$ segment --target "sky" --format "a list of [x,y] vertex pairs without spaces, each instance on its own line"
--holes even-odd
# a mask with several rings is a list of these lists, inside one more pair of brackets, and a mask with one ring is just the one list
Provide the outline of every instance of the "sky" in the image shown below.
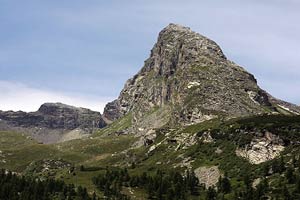
[[0,110],[11,110],[36,111],[43,102],[59,102],[87,108],[102,112],[106,103],[116,98],[123,87],[126,80],[138,72],[149,55],[150,51],[157,39],[159,31],[170,23],[181,24],[212,39],[220,45],[227,58],[242,66],[257,78],[259,86],[276,97],[300,105],[300,99],[300,0],[253,0],[249,1],[231,0],[188,0],[184,1],[180,0],[109,0],[71,0],[0,0]]

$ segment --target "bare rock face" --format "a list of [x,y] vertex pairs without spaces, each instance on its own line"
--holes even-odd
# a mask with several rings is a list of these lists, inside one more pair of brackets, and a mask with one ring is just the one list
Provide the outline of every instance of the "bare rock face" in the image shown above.
[[199,180],[200,183],[205,185],[206,188],[213,187],[217,184],[221,175],[221,173],[217,166],[208,167],[204,166],[205,167],[200,167],[196,169],[195,170],[195,174]]
[[102,120],[101,115],[99,112],[92,111],[88,109],[84,108],[79,108],[59,103],[45,103],[39,108],[38,113],[42,115],[44,119],[43,124],[47,127],[51,128],[55,128],[74,129],[79,127],[82,128],[92,128],[90,127],[100,128],[105,126],[105,122]]
[[0,119],[7,121],[10,125],[14,126],[23,127],[35,127],[35,126],[48,128],[53,129],[64,129],[71,130],[80,127],[80,128],[101,127],[105,126],[105,122],[103,121],[99,112],[92,111],[88,109],[75,107],[59,103],[46,103],[41,106],[37,112],[32,112],[28,113],[20,111],[17,112],[9,111],[6,112],[0,111]]
[[110,123],[116,120],[122,116],[122,112],[121,114],[120,109],[119,101],[118,100],[114,100],[114,101],[107,103],[107,106],[106,104],[105,109],[104,113],[106,113],[103,116],[104,121],[107,121],[105,122]]
[[[276,111],[269,99],[268,94],[258,87],[256,80],[253,75],[249,73],[241,67],[230,61],[226,58],[221,49],[215,42],[193,31],[186,27],[174,24],[170,24],[159,33],[159,37],[143,67],[135,76],[127,81],[117,100],[106,105],[103,115],[107,122],[111,122],[129,113],[133,114],[133,123],[138,127],[144,117],[157,112],[163,113],[163,123],[154,126],[154,128],[161,126],[167,123],[183,125],[197,123],[210,119],[220,117],[228,118],[252,115],[275,112]],[[164,110],[167,112],[160,112]]]
[[[62,139],[66,140],[66,138],[80,138],[83,134],[91,131],[95,128],[103,128],[106,124],[102,118],[100,113],[83,108],[79,108],[67,105],[60,103],[45,103],[40,107],[38,111],[28,113],[20,111],[16,112],[10,111],[5,111],[7,112],[0,111],[0,130],[11,130],[19,132],[27,133],[39,141],[45,143],[51,143],[60,141]],[[68,137],[63,137],[66,133]]]
[[265,137],[257,138],[253,139],[251,143],[243,149],[237,149],[236,152],[237,155],[245,158],[249,160],[250,163],[254,164],[258,164],[271,160],[280,155],[280,154],[284,149],[283,141],[277,136],[269,132],[266,132],[264,136]]

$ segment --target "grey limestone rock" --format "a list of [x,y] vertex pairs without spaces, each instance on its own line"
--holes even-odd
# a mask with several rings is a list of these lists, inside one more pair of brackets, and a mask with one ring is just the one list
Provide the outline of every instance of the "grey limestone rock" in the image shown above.
[[94,129],[101,128],[107,125],[102,118],[100,113],[84,108],[79,108],[67,105],[60,103],[45,103],[40,107],[38,111],[26,113],[21,111],[16,112],[10,111],[0,111],[0,130],[6,130],[24,133],[30,136],[40,142],[45,143],[54,143],[67,140],[76,139],[87,136],[87,134],[93,132]]
[[[145,117],[156,112],[164,113],[157,121],[163,118],[163,122],[159,126],[167,124],[179,124],[184,125],[197,123],[214,118],[229,118],[272,113],[276,112],[275,101],[270,101],[270,95],[259,87],[254,76],[241,67],[226,58],[220,47],[213,41],[197,33],[186,27],[174,24],[170,24],[159,33],[158,39],[143,67],[135,76],[127,81],[118,98],[106,106],[103,115],[108,123],[120,118],[128,113],[132,113],[133,119],[133,124],[139,127]],[[159,111],[164,109],[166,112]],[[158,128],[153,126],[149,128]]]
[[54,129],[64,129],[71,130],[77,128],[89,128],[94,127],[100,128],[105,126],[105,122],[103,121],[99,112],[92,111],[88,109],[83,108],[79,108],[67,105],[60,103],[46,103],[40,106],[39,111],[26,113],[21,111],[16,112],[10,111],[5,111],[7,112],[0,111],[0,118],[6,121],[9,125],[21,127],[40,127]]

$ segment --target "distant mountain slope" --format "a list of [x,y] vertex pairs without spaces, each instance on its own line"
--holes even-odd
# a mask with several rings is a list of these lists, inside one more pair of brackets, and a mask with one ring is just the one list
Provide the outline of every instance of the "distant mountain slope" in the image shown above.
[[73,135],[77,135],[76,137],[68,136],[68,138],[75,138],[80,137],[80,134],[75,134],[75,132],[79,133],[83,133],[90,132],[94,128],[103,128],[106,124],[102,119],[100,113],[84,108],[79,108],[67,105],[60,103],[46,103],[40,106],[39,111],[26,113],[21,111],[16,112],[10,111],[0,111],[0,120],[1,118],[0,129],[3,130],[15,130],[15,131],[28,133],[35,138],[40,141],[48,143],[54,142],[60,140],[64,134],[68,132],[76,129]]

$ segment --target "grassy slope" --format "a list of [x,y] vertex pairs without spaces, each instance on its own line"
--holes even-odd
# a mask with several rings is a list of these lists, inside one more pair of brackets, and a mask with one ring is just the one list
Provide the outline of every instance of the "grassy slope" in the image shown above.
[[74,153],[62,152],[56,148],[50,145],[45,145],[39,144],[28,137],[25,136],[18,133],[12,132],[0,132],[0,140],[1,142],[0,149],[2,152],[2,158],[6,162],[0,162],[0,168],[4,168],[19,172],[21,172],[33,161],[41,160],[46,158],[49,159],[59,159],[57,158],[67,159],[73,162],[76,162],[85,159],[82,156]]
[[[170,134],[179,135],[184,133],[201,135],[201,133],[208,130],[212,132],[223,132],[233,137],[222,138],[216,139],[214,143],[198,143],[186,149],[179,149],[175,151],[177,145],[164,142],[166,137],[163,132],[158,131],[158,136],[155,143],[163,142],[152,153],[147,154],[149,147],[144,147],[137,149],[128,149],[137,139],[130,135],[116,136],[110,133],[121,130],[130,126],[130,116],[127,116],[89,138],[79,140],[75,140],[53,145],[47,145],[39,144],[27,137],[18,133],[10,132],[0,132],[0,160],[7,162],[0,162],[0,168],[6,168],[15,171],[21,172],[33,161],[45,159],[62,159],[72,163],[77,167],[74,174],[69,174],[67,169],[63,169],[56,171],[56,178],[65,180],[68,183],[72,183],[86,187],[91,192],[96,190],[90,179],[99,173],[103,173],[103,169],[107,166],[126,166],[134,160],[136,164],[136,168],[130,169],[130,173],[134,174],[141,173],[144,171],[153,172],[158,168],[163,170],[167,170],[174,167],[177,163],[181,162],[180,155],[184,155],[184,157],[190,157],[195,161],[191,163],[193,168],[206,165],[217,165],[223,172],[227,172],[232,181],[233,186],[241,184],[241,177],[245,170],[252,172],[255,176],[259,176],[262,169],[267,163],[259,165],[251,165],[243,159],[236,156],[234,151],[238,144],[237,139],[243,136],[231,134],[236,129],[254,127],[261,129],[278,129],[281,136],[295,141],[300,141],[300,133],[291,131],[292,129],[300,130],[300,117],[288,116],[266,116],[251,118],[234,119],[224,122],[213,120],[190,126],[180,130],[171,131]],[[98,169],[87,171],[79,171],[80,164],[86,167],[98,167]],[[298,151],[296,145],[286,149],[284,155],[293,151]],[[142,200],[143,191],[136,190],[133,194]],[[222,149],[222,154],[215,153],[217,148]],[[125,154],[123,150],[127,150]]]
[[[31,162],[46,159],[62,159],[73,164],[76,168],[75,171],[75,175],[67,173],[69,169],[60,169],[55,171],[56,176],[54,177],[65,180],[68,183],[72,183],[86,187],[91,191],[96,190],[92,183],[91,178],[99,173],[98,171],[84,172],[79,171],[80,165],[89,166],[102,166],[103,168],[114,163],[114,159],[118,160],[117,155],[115,159],[110,158],[115,152],[116,154],[128,148],[136,139],[131,136],[117,136],[97,137],[93,137],[81,140],[74,140],[53,145],[38,144],[38,143],[26,136],[19,133],[11,132],[0,132],[0,168],[3,168],[22,173]],[[48,176],[45,172],[44,176]]]

